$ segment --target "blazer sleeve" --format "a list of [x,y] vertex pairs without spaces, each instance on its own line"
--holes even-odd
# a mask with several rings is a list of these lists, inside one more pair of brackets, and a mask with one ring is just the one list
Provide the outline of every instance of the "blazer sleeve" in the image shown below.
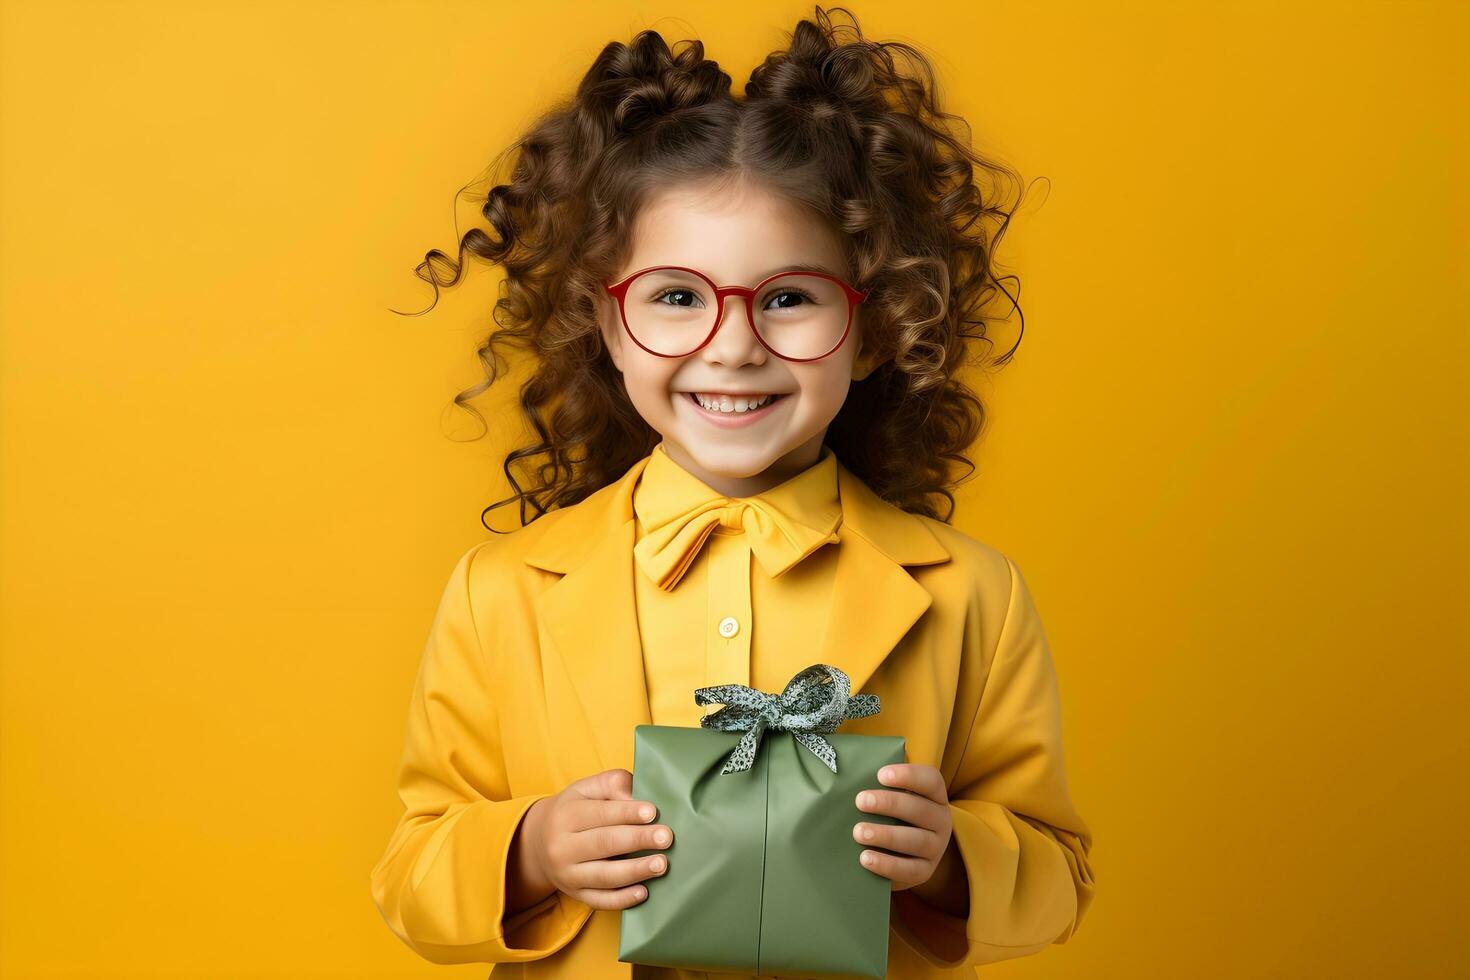
[[968,916],[960,918],[935,908],[905,889],[894,893],[894,929],[930,963],[947,968],[975,966],[1034,953],[1072,937],[1095,895],[1095,878],[1088,859],[1093,835],[1072,804],[1066,781],[1057,679],[1049,647],[1034,601],[1018,568],[1006,557],[1011,589],[1006,612],[958,767],[948,786],[954,838],[968,884]]
[[408,712],[405,743],[398,771],[397,793],[405,808],[371,876],[371,894],[385,922],[402,941],[427,960],[439,964],[518,962],[548,957],[572,940],[592,914],[592,908],[558,891],[533,906],[507,916],[506,885],[511,842],[528,808],[549,793],[511,796],[500,741],[496,697],[472,611],[469,579],[475,555],[492,542],[481,542],[460,557],[441,596],[418,670]]

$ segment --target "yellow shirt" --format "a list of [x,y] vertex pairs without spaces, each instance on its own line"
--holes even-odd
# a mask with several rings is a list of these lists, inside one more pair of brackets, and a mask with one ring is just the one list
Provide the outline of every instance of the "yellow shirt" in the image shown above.
[[[671,588],[662,588],[642,569],[635,576],[636,608],[653,724],[698,727],[700,716],[721,706],[696,704],[692,693],[698,687],[735,683],[778,694],[791,678],[765,672],[763,654],[809,643],[822,633],[832,593],[837,548],[824,546],[838,541],[841,512],[835,457],[825,444],[818,462],[755,498],[726,498],[677,464],[658,443],[633,490],[636,542],[644,542],[651,528],[674,528],[689,512],[718,503],[728,508]],[[738,976],[634,964],[634,980],[724,980]],[[785,552],[766,551],[768,557],[782,559],[774,577],[762,564],[744,522],[782,542]],[[761,518],[743,514],[736,504],[752,499],[760,503]],[[773,662],[791,664],[795,658],[782,656]]]

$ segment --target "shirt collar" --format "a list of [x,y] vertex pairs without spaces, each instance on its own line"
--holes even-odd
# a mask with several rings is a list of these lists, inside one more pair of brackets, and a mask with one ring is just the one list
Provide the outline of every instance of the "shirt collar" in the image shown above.
[[[819,460],[780,484],[753,496],[786,519],[805,526],[818,535],[827,536],[840,525],[842,514],[835,455],[826,444],[821,444]],[[654,447],[633,489],[632,504],[639,521],[645,528],[660,526],[710,500],[731,500],[750,499],[726,497],[686,470],[670,457],[662,441]]]

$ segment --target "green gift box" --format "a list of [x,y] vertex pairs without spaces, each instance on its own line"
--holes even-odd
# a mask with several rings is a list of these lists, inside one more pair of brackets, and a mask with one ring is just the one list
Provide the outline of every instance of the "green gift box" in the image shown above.
[[881,709],[876,695],[851,695],[848,675],[834,667],[817,663],[796,674],[779,696],[739,685],[697,688],[695,701],[725,706],[701,718],[701,728],[641,725],[635,727],[632,797],[658,806],[657,822],[671,827],[675,839],[669,848],[634,851],[630,856],[668,855],[665,874],[644,879],[648,897],[620,913],[619,961],[685,969],[802,977],[884,977],[887,962],[891,880],[862,867],[852,826],[860,821],[894,824],[898,819],[857,809],[855,796],[864,789],[884,788],[875,775],[882,765],[906,761],[903,737],[831,733],[845,719],[873,715]]

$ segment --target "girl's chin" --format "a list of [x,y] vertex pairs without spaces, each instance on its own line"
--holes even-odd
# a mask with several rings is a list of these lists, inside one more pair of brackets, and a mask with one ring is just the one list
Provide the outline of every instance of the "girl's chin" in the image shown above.
[[782,444],[744,444],[728,440],[722,442],[706,437],[686,437],[678,439],[663,438],[668,453],[670,443],[676,444],[673,453],[676,462],[701,474],[702,478],[741,480],[753,478],[765,472],[776,463],[792,448]]

